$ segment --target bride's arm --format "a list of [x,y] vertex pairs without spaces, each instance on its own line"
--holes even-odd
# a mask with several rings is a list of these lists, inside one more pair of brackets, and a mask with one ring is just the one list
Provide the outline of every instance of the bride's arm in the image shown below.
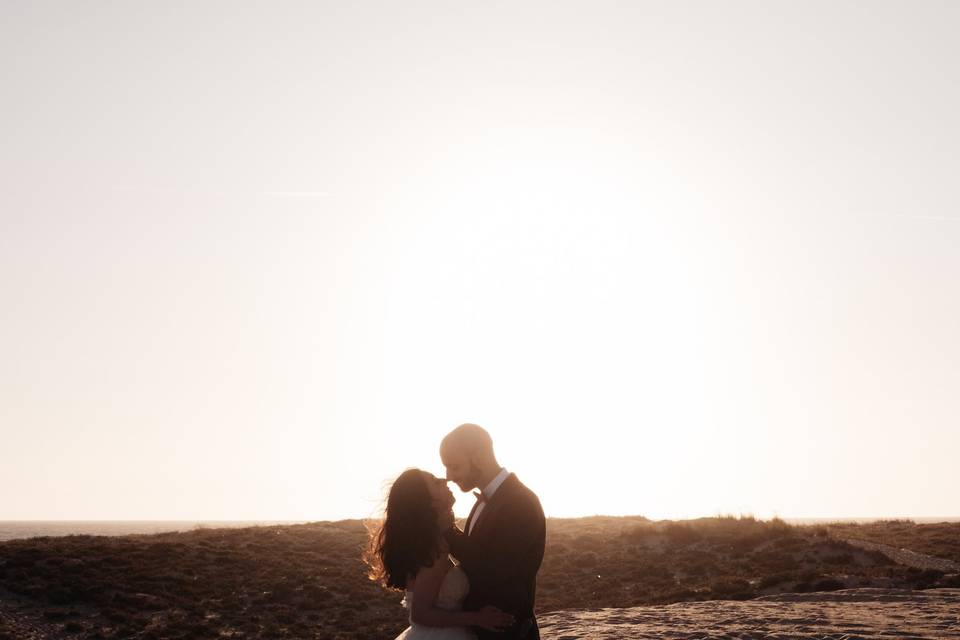
[[479,626],[493,630],[491,623],[498,620],[506,625],[511,617],[498,611],[491,611],[489,607],[482,611],[459,612],[448,611],[434,606],[444,577],[449,567],[449,562],[445,555],[436,560],[432,566],[423,568],[418,572],[412,589],[413,601],[411,612],[411,621],[415,624],[432,627],[454,627]]

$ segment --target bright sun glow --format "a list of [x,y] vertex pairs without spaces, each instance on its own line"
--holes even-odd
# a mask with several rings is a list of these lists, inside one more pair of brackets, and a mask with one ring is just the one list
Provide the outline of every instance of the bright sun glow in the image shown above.
[[436,447],[448,429],[470,420],[491,430],[500,460],[541,496],[547,515],[640,514],[658,518],[737,513],[801,517],[957,515],[950,487],[958,486],[960,318],[957,192],[952,151],[960,146],[960,93],[942,85],[959,51],[949,22],[847,7],[815,44],[808,37],[820,14],[801,4],[778,7],[781,16],[705,3],[695,19],[678,8],[611,4],[586,14],[551,5],[461,7],[465,13],[383,6],[376,20],[360,8],[313,5],[286,13],[212,3],[144,22],[133,5],[108,6],[77,30],[32,4],[0,24],[0,48],[13,47],[23,55],[2,56],[6,95],[0,161],[6,180],[0,195],[0,373],[1,485],[0,519],[333,519],[376,515],[386,483],[409,465],[443,473]]

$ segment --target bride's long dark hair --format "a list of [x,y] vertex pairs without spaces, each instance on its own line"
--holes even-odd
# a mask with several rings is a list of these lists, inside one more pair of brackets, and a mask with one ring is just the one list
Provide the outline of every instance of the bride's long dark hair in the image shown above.
[[368,577],[389,588],[405,589],[409,579],[415,577],[420,568],[432,565],[440,552],[437,528],[437,516],[425,478],[425,472],[413,467],[405,471],[396,479],[389,490],[383,523],[373,534],[365,558],[371,570]]

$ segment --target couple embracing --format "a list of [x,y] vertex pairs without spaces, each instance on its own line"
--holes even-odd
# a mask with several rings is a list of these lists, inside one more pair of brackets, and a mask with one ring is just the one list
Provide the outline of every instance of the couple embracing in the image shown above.
[[[451,431],[442,441],[439,455],[447,471],[444,479],[418,469],[408,469],[397,478],[389,491],[383,524],[372,540],[370,559],[374,577],[387,587],[405,590],[404,605],[409,611],[410,626],[395,640],[539,640],[539,633],[534,614],[536,575],[543,557],[545,540],[545,518],[537,496],[497,462],[489,434],[478,425],[464,424]],[[453,481],[462,491],[481,490],[462,531],[456,526],[452,508],[455,500],[446,482]]]

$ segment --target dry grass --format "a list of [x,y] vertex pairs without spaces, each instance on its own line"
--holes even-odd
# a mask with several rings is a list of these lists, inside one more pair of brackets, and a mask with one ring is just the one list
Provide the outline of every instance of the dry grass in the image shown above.
[[838,523],[826,525],[831,534],[839,537],[858,539],[902,548],[951,560],[960,563],[960,523],[944,523],[916,524],[909,520],[887,520],[866,524],[854,524]]
[[[85,639],[140,638],[157,640],[181,638],[392,638],[407,624],[398,593],[385,591],[368,580],[360,556],[368,533],[360,520],[288,526],[201,530],[148,536],[39,538],[0,543],[0,589],[16,595],[28,610],[58,628],[64,637]],[[910,588],[959,585],[957,577],[918,571],[895,565],[882,555],[859,550],[831,537],[835,533],[910,548],[933,555],[956,558],[960,526],[899,524],[796,527],[781,522],[727,517],[678,522],[652,522],[640,517],[614,518],[548,519],[547,551],[539,579],[538,611],[598,607],[621,607],[692,600],[745,599],[763,594],[863,586]]]
[[[721,517],[677,522],[670,521],[652,522],[640,517],[598,518],[548,521],[547,554],[539,576],[538,609],[544,611],[570,608],[621,607],[712,599],[745,599],[782,592],[824,591],[858,587],[924,588],[936,586],[960,586],[957,578],[895,565],[882,554],[864,551],[832,537],[826,528],[791,526],[780,520],[761,521],[750,518]],[[953,525],[955,540],[960,532],[960,523]],[[904,547],[910,542],[905,532]]]
[[81,638],[141,638],[154,640],[180,638],[325,638],[392,637],[404,627],[404,614],[398,604],[400,597],[375,586],[366,577],[359,559],[367,534],[360,520],[292,526],[197,530],[193,532],[111,538],[80,536],[13,541],[0,544],[0,586],[43,607],[48,619],[60,619]]

